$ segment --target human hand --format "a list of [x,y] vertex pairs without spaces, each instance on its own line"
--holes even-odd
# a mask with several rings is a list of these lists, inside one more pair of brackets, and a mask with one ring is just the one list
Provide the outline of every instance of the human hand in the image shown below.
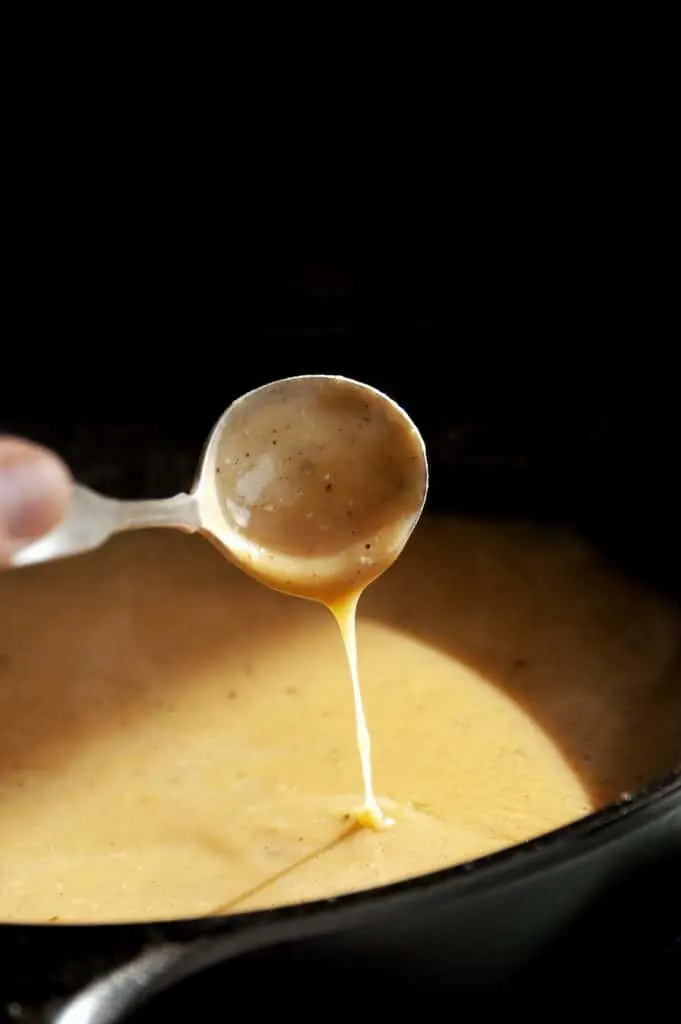
[[0,435],[0,569],[7,567],[14,551],[46,534],[62,520],[70,504],[73,482],[70,473],[58,456],[46,449],[23,439]]

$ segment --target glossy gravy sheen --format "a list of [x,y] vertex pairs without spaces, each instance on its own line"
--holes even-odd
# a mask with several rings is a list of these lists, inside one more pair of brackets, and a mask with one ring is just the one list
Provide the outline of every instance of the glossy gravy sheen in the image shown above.
[[350,687],[337,626],[321,604],[291,600],[250,580],[201,539],[157,531],[122,536],[94,555],[2,575],[0,587],[0,919],[15,921],[113,921],[181,917],[276,905],[361,889],[469,860],[565,824],[672,767],[678,760],[681,708],[680,617],[676,606],[608,569],[594,552],[569,535],[527,526],[502,526],[426,517],[394,567],[367,590],[359,607],[358,635],[363,692],[372,735],[376,791],[398,827],[378,832],[354,827],[346,812],[362,800]]

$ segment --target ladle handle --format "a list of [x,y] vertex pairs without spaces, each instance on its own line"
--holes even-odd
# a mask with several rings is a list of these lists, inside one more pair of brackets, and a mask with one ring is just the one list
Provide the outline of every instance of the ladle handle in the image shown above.
[[127,530],[152,527],[174,528],[187,532],[193,532],[201,526],[195,495],[180,494],[167,499],[136,501],[122,501],[102,495],[82,485],[75,485],[71,508],[64,520],[47,535],[15,552],[10,563],[16,567],[26,566],[84,553],[100,547],[115,534]]

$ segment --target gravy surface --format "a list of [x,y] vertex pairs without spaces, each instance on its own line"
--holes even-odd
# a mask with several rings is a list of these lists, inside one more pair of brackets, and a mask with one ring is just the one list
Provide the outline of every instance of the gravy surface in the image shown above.
[[241,910],[321,897],[385,883],[477,857],[562,825],[675,766],[681,751],[681,618],[675,605],[614,573],[583,543],[562,532],[428,517],[421,523],[397,564],[367,590],[359,605],[358,638],[362,688],[372,739],[376,794],[398,824],[384,833],[355,828],[343,814],[362,797],[354,729],[352,693],[338,628],[324,607],[270,591],[236,569],[204,540],[160,531],[124,535],[90,556],[4,574],[0,580],[0,919],[15,921],[101,921],[169,918]]

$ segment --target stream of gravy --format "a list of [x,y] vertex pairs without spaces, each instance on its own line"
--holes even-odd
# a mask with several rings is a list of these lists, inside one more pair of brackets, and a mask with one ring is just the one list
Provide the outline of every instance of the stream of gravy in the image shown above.
[[353,810],[352,815],[358,825],[375,829],[391,827],[396,822],[385,814],[378,803],[374,789],[370,732],[367,723],[360,683],[358,657],[356,621],[360,594],[352,594],[344,601],[338,601],[329,608],[338,625],[343,643],[351,681],[355,714],[355,731],[362,775],[364,799],[362,804]]
[[427,470],[422,438],[400,408],[380,392],[343,377],[307,377],[284,380],[251,393],[229,409],[229,428],[223,431],[209,455],[212,468],[206,517],[215,538],[220,539],[226,524],[225,549],[241,568],[263,583],[283,593],[324,604],[336,621],[343,641],[354,701],[356,735],[365,800],[350,812],[360,826],[376,829],[388,828],[395,822],[383,812],[374,793],[371,745],[359,678],[356,626],[357,605],[365,589],[396,562],[421,513],[427,489]]
[[10,921],[128,921],[184,917],[281,905],[363,889],[471,860],[563,825],[668,771],[679,761],[681,708],[680,614],[676,605],[618,574],[581,540],[558,530],[426,516],[395,565],[364,591],[356,616],[363,693],[371,734],[376,803],[397,822],[392,830],[359,829],[348,810],[369,801],[359,786],[354,712],[337,624],[319,602],[297,601],[256,583],[200,538],[156,530],[125,535],[90,555],[0,576],[0,919]]

